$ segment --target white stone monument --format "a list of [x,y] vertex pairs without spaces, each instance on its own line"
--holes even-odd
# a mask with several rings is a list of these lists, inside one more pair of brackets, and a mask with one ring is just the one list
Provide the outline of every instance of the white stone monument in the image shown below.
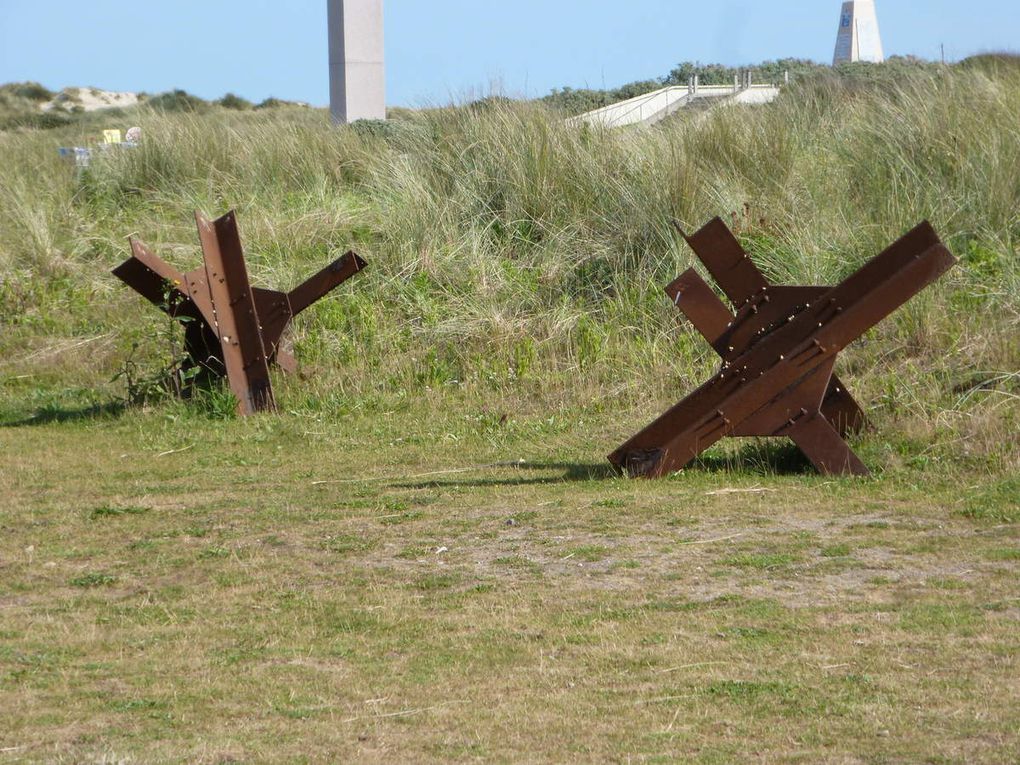
[[331,114],[336,124],[346,124],[361,119],[386,119],[384,46],[383,0],[328,0],[330,87]]
[[874,0],[853,0],[843,3],[833,63],[834,66],[843,63],[862,61],[866,62],[879,63],[885,61]]

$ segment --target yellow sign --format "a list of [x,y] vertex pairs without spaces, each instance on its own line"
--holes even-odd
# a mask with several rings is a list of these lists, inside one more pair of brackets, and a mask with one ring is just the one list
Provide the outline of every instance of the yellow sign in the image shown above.
[[122,143],[121,131],[119,129],[103,130],[103,140],[104,144],[118,144]]

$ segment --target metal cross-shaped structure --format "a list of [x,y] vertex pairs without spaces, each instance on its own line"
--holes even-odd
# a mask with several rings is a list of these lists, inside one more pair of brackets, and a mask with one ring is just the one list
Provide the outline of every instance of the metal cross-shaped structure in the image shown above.
[[608,458],[613,464],[633,477],[659,477],[680,469],[725,436],[788,436],[823,474],[868,475],[868,470],[843,439],[864,426],[864,414],[833,370],[838,352],[947,272],[957,262],[927,222],[922,223],[836,287],[774,286],[767,281],[723,221],[716,218],[694,235],[684,237],[737,310],[735,315],[692,268],[666,288],[667,294],[723,359],[722,368],[714,377],[627,442]]
[[215,376],[226,375],[231,389],[238,400],[238,412],[244,415],[276,409],[268,367],[273,361],[289,372],[297,368],[294,358],[280,348],[281,338],[291,319],[367,266],[355,252],[348,253],[288,293],[251,287],[239,235],[235,213],[231,212],[213,222],[196,212],[204,266],[184,274],[155,255],[140,241],[130,238],[132,256],[112,271],[117,277],[185,326],[185,349],[190,367]]

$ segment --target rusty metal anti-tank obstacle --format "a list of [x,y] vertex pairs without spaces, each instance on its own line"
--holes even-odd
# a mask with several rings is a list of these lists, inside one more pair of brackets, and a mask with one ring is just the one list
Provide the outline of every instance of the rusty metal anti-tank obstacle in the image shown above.
[[112,271],[118,278],[184,326],[184,346],[187,367],[213,377],[225,376],[238,402],[238,413],[244,415],[277,409],[268,367],[275,362],[286,371],[296,370],[296,360],[279,346],[284,333],[293,318],[365,268],[366,264],[355,252],[349,252],[289,292],[251,287],[234,211],[212,222],[199,213],[195,213],[203,255],[203,266],[183,274],[157,256],[138,240],[130,238],[132,256]]
[[869,471],[844,439],[864,426],[864,413],[832,369],[840,351],[946,273],[957,262],[928,222],[923,222],[836,287],[771,286],[726,225],[717,217],[691,237],[683,236],[736,309],[733,313],[692,268],[667,287],[667,295],[723,359],[721,368],[715,376],[620,447],[608,458],[616,467],[633,477],[660,477],[684,467],[725,436],[788,436],[821,473],[833,475],[867,475]]

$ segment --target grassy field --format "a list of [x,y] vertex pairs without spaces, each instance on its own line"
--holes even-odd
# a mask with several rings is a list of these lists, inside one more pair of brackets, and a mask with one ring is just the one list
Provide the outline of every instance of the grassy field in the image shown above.
[[1020,694],[1018,690],[1020,529],[1015,502],[1020,482],[904,471],[872,481],[828,481],[806,474],[767,475],[735,469],[720,455],[671,480],[651,483],[612,478],[596,455],[628,433],[619,418],[580,409],[519,416],[500,428],[478,409],[451,415],[448,402],[405,401],[392,411],[354,410],[334,420],[299,412],[276,418],[213,423],[176,409],[70,424],[33,426],[0,433],[5,456],[0,661],[1,750],[8,761],[266,761],[933,762],[1014,762],[1020,755]]
[[[547,106],[492,101],[333,131],[320,111],[291,108],[166,114],[147,107],[117,118],[85,115],[60,128],[0,130],[0,557],[0,762],[656,762],[1003,763],[1020,761],[1020,258],[1020,67],[993,61],[864,81],[816,78],[797,84],[772,106],[677,118],[650,131],[572,131]],[[693,260],[669,221],[694,229],[713,215],[724,215],[772,279],[808,283],[835,282],[922,219],[930,219],[961,262],[955,271],[845,353],[839,366],[873,423],[853,444],[875,475],[866,481],[821,479],[783,442],[727,442],[670,480],[637,483],[612,475],[604,456],[714,369],[713,354],[680,322],[660,290]],[[126,236],[135,233],[180,267],[198,264],[193,209],[215,215],[236,208],[255,282],[283,289],[353,246],[371,268],[297,321],[292,339],[303,373],[276,379],[281,415],[238,421],[223,390],[182,403],[163,396],[157,382],[180,351],[176,330],[107,273],[127,255]],[[140,149],[103,155],[83,174],[59,160],[55,149],[131,123],[145,130]]]

